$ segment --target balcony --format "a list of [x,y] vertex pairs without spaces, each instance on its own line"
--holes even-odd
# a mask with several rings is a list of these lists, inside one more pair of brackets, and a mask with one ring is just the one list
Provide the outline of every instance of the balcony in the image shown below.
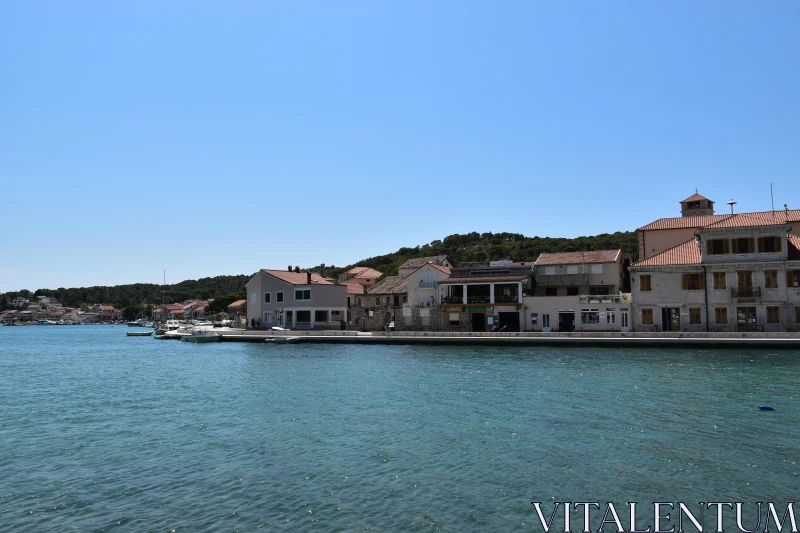
[[432,289],[436,288],[437,284],[435,281],[420,281],[418,287],[424,289]]
[[761,287],[740,287],[738,288],[731,288],[731,297],[740,299],[745,298],[761,298]]

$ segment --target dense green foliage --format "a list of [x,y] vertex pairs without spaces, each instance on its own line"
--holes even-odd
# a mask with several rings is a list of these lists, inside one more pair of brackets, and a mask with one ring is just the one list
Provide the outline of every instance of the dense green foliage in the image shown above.
[[639,250],[636,232],[621,232],[573,238],[527,237],[521,234],[505,233],[482,233],[473,232],[465,235],[457,234],[451,235],[442,240],[436,240],[428,244],[411,248],[404,247],[393,253],[365,259],[346,267],[337,268],[333,266],[326,268],[326,275],[334,277],[355,265],[372,267],[388,275],[396,275],[400,265],[407,260],[413,258],[440,255],[447,255],[459,265],[472,263],[486,264],[490,261],[511,260],[518,262],[534,262],[540,253],[601,250],[606,249],[621,249],[632,254],[634,261]]
[[[541,253],[619,249],[631,253],[635,261],[638,248],[636,232],[621,232],[573,238],[527,237],[521,234],[505,233],[482,233],[473,232],[465,235],[457,234],[420,246],[402,248],[393,253],[364,259],[346,267],[336,267],[332,265],[326,268],[326,276],[334,277],[355,265],[372,267],[388,275],[396,275],[400,265],[408,259],[445,254],[461,265],[472,263],[484,264],[497,260],[511,260],[519,262],[533,262]],[[54,296],[65,306],[72,307],[95,303],[114,305],[127,311],[130,316],[138,316],[142,303],[158,304],[180,302],[191,299],[218,299],[210,305],[209,313],[223,311],[227,305],[238,299],[245,299],[245,284],[252,276],[239,275],[187,280],[173,285],[137,284],[103,287],[40,289],[32,294],[25,290],[6,293],[0,296],[0,309],[8,308],[12,299],[20,295],[30,298],[41,295]],[[319,266],[312,269],[319,271]]]
[[38,296],[53,296],[66,307],[79,307],[83,305],[96,303],[113,305],[121,309],[133,309],[137,317],[142,304],[176,303],[191,299],[207,299],[235,293],[244,294],[246,283],[253,275],[238,275],[234,276],[220,276],[195,280],[186,280],[176,284],[163,286],[155,284],[132,284],[107,287],[103,286],[76,288],[40,289],[31,294],[27,291],[6,292],[0,300],[7,307],[11,300],[20,295],[32,299]]

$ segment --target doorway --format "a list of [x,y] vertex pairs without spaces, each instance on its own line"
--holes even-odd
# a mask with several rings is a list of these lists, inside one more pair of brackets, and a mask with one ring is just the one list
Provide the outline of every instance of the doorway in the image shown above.
[[473,332],[485,332],[486,315],[485,313],[471,313],[470,317],[472,329]]
[[498,318],[499,326],[501,329],[506,325],[506,329],[503,331],[509,331],[516,332],[520,331],[520,316],[519,312],[498,312]]
[[680,331],[681,327],[680,316],[680,308],[664,308],[662,311],[662,327],[663,331]]
[[563,312],[559,311],[559,332],[570,332],[574,330],[575,324],[575,315],[574,311],[567,312]]
[[737,307],[737,331],[758,331],[757,316],[755,307]]
[[621,328],[620,331],[625,332],[629,331],[629,310],[621,310],[620,315],[620,320],[621,320],[620,324]]

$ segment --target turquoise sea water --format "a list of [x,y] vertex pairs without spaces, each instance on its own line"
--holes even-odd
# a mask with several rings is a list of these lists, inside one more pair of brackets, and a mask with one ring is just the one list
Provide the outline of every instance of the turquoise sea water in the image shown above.
[[[219,343],[202,345],[125,336],[124,327],[0,327],[0,531],[252,531],[257,529],[311,531],[541,531],[531,501],[694,502],[703,501],[784,502],[796,499],[800,485],[799,352],[789,351],[417,347]],[[774,405],[775,412],[758,411],[761,404]]]

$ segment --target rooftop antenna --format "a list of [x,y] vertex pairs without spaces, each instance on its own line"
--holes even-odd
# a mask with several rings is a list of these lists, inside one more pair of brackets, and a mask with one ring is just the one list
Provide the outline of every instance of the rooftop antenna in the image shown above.
[[771,182],[770,185],[771,196],[772,208],[772,217],[775,218],[774,198],[773,188],[773,184]]
[[731,198],[727,203],[731,208],[731,212],[732,216],[734,214],[733,207],[737,202]]

